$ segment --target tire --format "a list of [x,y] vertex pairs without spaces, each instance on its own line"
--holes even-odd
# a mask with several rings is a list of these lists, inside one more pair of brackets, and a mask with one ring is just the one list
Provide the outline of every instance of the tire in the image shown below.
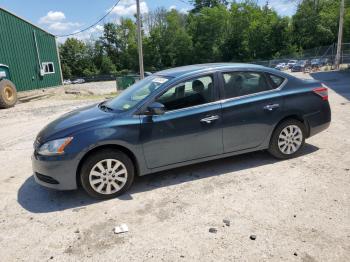
[[271,155],[278,159],[289,159],[297,156],[300,152],[305,143],[306,130],[305,125],[301,122],[297,120],[293,119],[288,119],[279,124],[274,131],[271,138],[269,148],[268,150]]
[[17,91],[15,85],[10,81],[6,79],[2,79],[4,80],[0,80],[0,108],[8,108],[12,107],[16,104],[17,100]]
[[81,166],[80,177],[81,184],[85,191],[91,196],[97,199],[110,199],[125,193],[133,183],[135,170],[134,164],[128,156],[122,152],[117,150],[101,150],[88,157]]

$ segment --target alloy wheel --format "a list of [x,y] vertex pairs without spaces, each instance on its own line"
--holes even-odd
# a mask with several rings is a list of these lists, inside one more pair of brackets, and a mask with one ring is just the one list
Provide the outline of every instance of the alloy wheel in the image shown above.
[[123,188],[127,181],[128,174],[127,170],[125,166],[121,161],[114,159],[104,159],[95,164],[91,170],[89,176],[89,182],[92,188],[98,193],[106,195],[113,194],[117,192]]
[[278,139],[278,145],[279,149],[283,154],[287,154],[287,155],[295,153],[301,147],[303,140],[303,134],[300,128],[296,125],[289,125],[284,128],[280,133]]

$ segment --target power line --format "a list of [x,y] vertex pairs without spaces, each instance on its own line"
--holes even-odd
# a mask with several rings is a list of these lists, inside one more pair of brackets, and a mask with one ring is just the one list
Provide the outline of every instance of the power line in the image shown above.
[[110,14],[113,10],[119,3],[122,0],[117,0],[117,1],[109,11],[101,18],[96,22],[93,24],[83,29],[73,33],[62,35],[56,35],[56,37],[66,37],[78,34],[86,31],[94,27],[98,24]]
[[178,0],[178,1],[191,6],[193,5],[188,2],[184,0]]

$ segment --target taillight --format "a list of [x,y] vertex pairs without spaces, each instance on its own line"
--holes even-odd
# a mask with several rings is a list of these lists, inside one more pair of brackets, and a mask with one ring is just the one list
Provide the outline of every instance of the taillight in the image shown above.
[[323,99],[321,100],[327,101],[328,99],[328,88],[323,84],[322,83],[322,87],[317,88],[313,89],[313,92],[320,96]]

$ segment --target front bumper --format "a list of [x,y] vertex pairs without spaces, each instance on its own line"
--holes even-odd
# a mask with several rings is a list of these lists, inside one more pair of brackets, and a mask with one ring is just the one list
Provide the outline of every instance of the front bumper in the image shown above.
[[76,173],[78,165],[74,159],[68,159],[63,156],[52,157],[48,157],[40,156],[34,153],[32,156],[32,165],[35,181],[39,184],[46,187],[59,190],[72,190],[77,189]]

